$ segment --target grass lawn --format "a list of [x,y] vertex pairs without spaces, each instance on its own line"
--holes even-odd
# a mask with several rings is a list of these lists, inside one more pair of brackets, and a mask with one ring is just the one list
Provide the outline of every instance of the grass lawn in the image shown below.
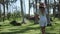
[[[22,24],[22,26],[13,26],[10,24],[8,23],[11,22],[7,20],[3,22],[0,22],[0,25],[3,25],[1,26],[0,27],[0,34],[41,34],[41,33],[40,29],[39,24],[34,24],[33,21],[30,21],[26,20],[26,24]],[[54,22],[51,22],[53,26],[47,27],[46,28],[46,33],[49,34],[60,34],[59,31],[60,33],[60,21],[57,19],[55,19]]]

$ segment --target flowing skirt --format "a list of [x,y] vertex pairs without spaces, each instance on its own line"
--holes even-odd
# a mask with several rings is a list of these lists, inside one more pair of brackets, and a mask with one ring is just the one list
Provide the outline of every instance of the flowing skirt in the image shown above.
[[39,22],[40,26],[45,27],[43,26],[47,26],[47,20],[46,16],[40,16]]

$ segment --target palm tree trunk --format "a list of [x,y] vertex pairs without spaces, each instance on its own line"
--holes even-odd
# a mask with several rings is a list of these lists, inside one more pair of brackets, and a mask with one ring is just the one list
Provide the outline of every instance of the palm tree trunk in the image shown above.
[[1,20],[1,4],[0,6],[0,22]]
[[45,0],[45,4],[47,5],[47,0]]
[[60,0],[59,0],[59,4],[58,9],[59,17],[60,19]]
[[37,13],[37,0],[35,0],[36,4],[36,7],[35,18],[34,24],[38,24]]
[[47,11],[47,14],[46,15],[48,24],[50,24],[50,19],[49,12],[49,0],[48,1],[46,0],[45,1],[45,2],[47,9],[46,7]]
[[5,19],[5,4],[3,4],[3,11],[4,9],[3,16],[3,22]]
[[20,0],[21,4],[21,8],[22,18],[23,18],[22,23],[25,23],[24,18],[23,6],[23,2],[24,1]]
[[36,14],[37,12],[37,0],[35,0],[36,4]]
[[53,11],[54,18],[55,18],[56,10],[56,1],[54,0],[54,4]]
[[29,1],[29,17],[30,15],[30,0]]
[[7,11],[7,19],[9,19],[8,12],[8,1],[6,5]]

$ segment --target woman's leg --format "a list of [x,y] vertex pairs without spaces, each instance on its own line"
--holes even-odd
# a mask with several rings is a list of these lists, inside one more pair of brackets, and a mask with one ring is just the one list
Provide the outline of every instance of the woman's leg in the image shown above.
[[42,29],[41,30],[42,34],[45,34],[45,26],[40,28]]

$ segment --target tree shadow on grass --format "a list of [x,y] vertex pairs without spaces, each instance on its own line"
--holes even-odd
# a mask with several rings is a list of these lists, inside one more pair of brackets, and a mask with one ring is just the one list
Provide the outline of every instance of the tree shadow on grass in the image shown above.
[[51,33],[47,32],[46,34],[56,34],[56,31],[55,33]]
[[[28,27],[30,26],[37,25],[35,24],[29,24],[31,25],[27,25],[27,28],[19,30],[20,29],[8,29],[13,32],[1,32],[0,33],[1,34],[15,34],[19,33],[21,33],[19,34],[24,33],[30,30],[39,30],[41,28],[39,27]],[[45,33],[48,34],[57,34],[55,33]],[[13,30],[14,30],[15,31],[13,31]],[[16,31],[17,30],[19,31]],[[39,32],[39,34],[40,34],[40,33]]]
[[[21,33],[25,33],[27,31],[32,30],[36,30],[41,28],[39,27],[27,27],[27,28],[19,30],[20,31],[8,32],[4,32],[0,33],[1,34],[14,34]],[[11,28],[10,30],[12,31]]]
[[[11,29],[9,30],[13,32],[1,32],[0,34],[16,34],[20,33],[18,34],[24,33],[30,30],[37,30],[41,28],[39,27],[27,27],[27,28],[19,30],[18,28],[18,31],[14,31],[14,32],[11,30],[17,30],[15,29]],[[47,32],[46,34],[57,34],[55,33],[51,33]],[[40,34],[40,33],[39,32],[39,34]]]

